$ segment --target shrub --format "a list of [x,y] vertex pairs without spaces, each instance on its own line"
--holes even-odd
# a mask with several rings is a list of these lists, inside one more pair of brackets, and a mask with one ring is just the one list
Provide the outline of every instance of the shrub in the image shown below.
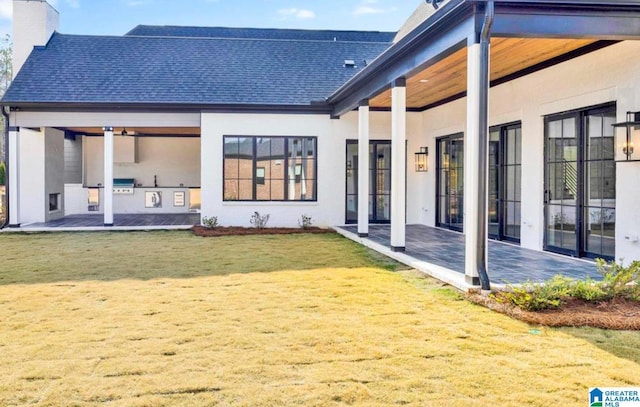
[[590,302],[600,302],[609,299],[607,293],[602,289],[601,282],[597,281],[588,278],[584,281],[579,280],[574,282],[572,286],[571,292],[571,296],[575,298]]
[[0,162],[0,185],[6,185],[5,181],[6,171],[5,164],[4,162]]
[[299,226],[303,229],[307,229],[311,227],[313,223],[312,217],[302,213],[301,218],[298,222]]
[[252,226],[258,229],[262,229],[265,228],[270,218],[269,214],[264,215],[260,215],[260,213],[256,211],[251,217],[250,222]]
[[614,261],[608,262],[598,258],[596,261],[599,273],[603,276],[603,280],[600,284],[601,289],[606,293],[607,299],[610,299],[618,297],[637,300],[640,296],[640,261],[634,261],[625,267],[622,262],[618,264]]
[[218,220],[217,216],[213,216],[209,217],[204,216],[202,220],[202,222],[203,226],[209,229],[214,229],[219,226]]
[[557,275],[543,283],[534,283],[530,281],[518,287],[511,286],[509,291],[501,293],[500,296],[495,296],[497,301],[509,303],[529,311],[536,311],[559,308],[563,304],[565,299],[570,296],[572,281],[574,280],[560,275]]

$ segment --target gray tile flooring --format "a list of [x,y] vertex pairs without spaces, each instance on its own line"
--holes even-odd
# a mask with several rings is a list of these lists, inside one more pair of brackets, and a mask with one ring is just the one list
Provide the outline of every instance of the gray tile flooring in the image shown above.
[[[512,283],[522,283],[528,280],[537,281],[543,281],[558,274],[582,280],[588,276],[597,279],[601,278],[596,269],[595,263],[591,262],[523,248],[519,246],[489,240],[489,276],[492,281],[499,284]],[[417,259],[443,267],[464,274],[464,235],[453,231],[419,225],[406,225],[406,254]],[[390,225],[370,225],[368,238],[375,242],[389,247],[390,242]],[[341,227],[345,230],[357,234],[357,225]]]
[[[114,214],[114,226],[125,227],[171,226],[178,226],[199,224],[200,220],[200,214],[193,213],[187,214]],[[72,215],[56,220],[44,223],[31,224],[23,227],[24,229],[35,228],[70,228],[93,227],[99,227],[104,226],[104,217],[100,214],[89,214],[85,215]]]

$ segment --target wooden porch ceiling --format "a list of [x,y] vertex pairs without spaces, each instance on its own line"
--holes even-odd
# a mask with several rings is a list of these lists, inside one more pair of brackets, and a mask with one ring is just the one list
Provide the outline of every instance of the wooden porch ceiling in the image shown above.
[[[129,135],[162,136],[200,136],[200,128],[194,127],[125,127]],[[100,135],[104,133],[101,127],[73,127],[66,129],[79,134]],[[114,134],[120,135],[123,130],[123,127],[114,127]]]
[[[596,42],[596,40],[586,39],[539,39],[517,38],[493,38],[491,42],[490,81],[501,79],[561,56]],[[446,58],[407,78],[407,107],[413,109],[420,109],[454,97],[466,91],[467,83],[467,49],[463,48]],[[387,90],[370,100],[370,106],[376,108],[391,108],[391,91]]]

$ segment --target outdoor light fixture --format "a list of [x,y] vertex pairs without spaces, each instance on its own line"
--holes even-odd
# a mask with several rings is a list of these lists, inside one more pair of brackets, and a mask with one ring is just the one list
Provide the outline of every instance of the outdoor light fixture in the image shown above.
[[428,147],[420,147],[419,151],[415,153],[415,171],[418,172],[427,172],[428,170],[428,163],[427,159],[428,157]]
[[121,133],[122,136],[126,136],[128,135],[128,131],[127,133],[126,127],[125,129],[124,127]]
[[627,112],[626,120],[625,122],[613,124],[616,150],[615,155],[616,161],[623,162],[627,162],[640,161],[640,112]]

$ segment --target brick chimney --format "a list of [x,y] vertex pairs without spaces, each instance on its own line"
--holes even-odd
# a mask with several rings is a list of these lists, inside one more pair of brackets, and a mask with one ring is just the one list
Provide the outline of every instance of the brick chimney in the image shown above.
[[13,75],[15,77],[35,46],[41,46],[46,45],[53,33],[59,29],[59,13],[45,0],[13,0]]

